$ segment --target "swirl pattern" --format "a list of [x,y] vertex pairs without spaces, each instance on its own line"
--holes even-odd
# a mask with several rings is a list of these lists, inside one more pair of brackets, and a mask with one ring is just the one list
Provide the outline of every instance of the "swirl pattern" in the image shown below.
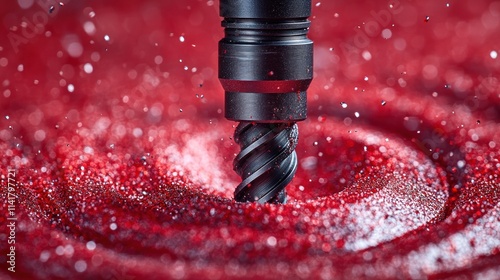
[[[438,1],[363,2],[314,2],[310,37],[315,41],[315,74],[309,93],[309,119],[297,125],[301,132],[295,148],[297,156],[296,175],[287,188],[287,204],[236,203],[232,200],[234,188],[240,181],[231,163],[239,151],[232,138],[235,126],[222,117],[222,91],[215,76],[219,23],[214,1],[103,1],[88,3],[68,1],[63,5],[41,10],[39,2],[13,1],[3,2],[0,44],[0,194],[0,258],[2,279],[368,279],[497,279],[500,272],[500,126],[499,47],[500,5],[498,1],[466,1],[446,3]],[[10,246],[15,246],[15,273],[8,271]],[[14,232],[6,229],[9,210],[16,218]],[[9,193],[15,194],[14,209],[9,208]],[[237,161],[237,171],[244,172],[243,161]],[[15,233],[15,244],[8,244],[11,232]]]

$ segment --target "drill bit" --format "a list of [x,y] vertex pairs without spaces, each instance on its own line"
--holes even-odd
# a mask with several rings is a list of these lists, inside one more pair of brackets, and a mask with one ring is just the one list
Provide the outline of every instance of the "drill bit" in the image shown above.
[[305,119],[307,114],[306,91],[312,79],[313,43],[307,38],[310,22],[308,18],[311,12],[311,0],[220,0],[220,13],[223,18],[222,25],[225,29],[225,36],[219,43],[219,78],[225,91],[225,115],[227,119],[241,122],[235,130],[234,139],[241,149],[233,163],[234,170],[243,179],[235,191],[235,200],[240,202],[277,203],[286,203],[285,188],[293,178],[297,169],[297,156],[295,150],[298,139],[298,130],[296,122]]
[[241,122],[237,127],[234,134],[235,142],[240,145],[241,151],[234,160],[233,166],[236,173],[242,177],[242,181],[235,190],[235,201],[256,201],[260,203],[268,202],[279,203],[286,203],[286,195],[285,188],[294,176],[297,168],[297,156],[295,150],[298,139],[298,129],[296,123],[273,124]]

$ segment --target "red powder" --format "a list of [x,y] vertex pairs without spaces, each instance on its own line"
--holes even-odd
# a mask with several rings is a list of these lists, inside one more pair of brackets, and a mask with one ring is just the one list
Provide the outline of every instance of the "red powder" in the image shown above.
[[315,76],[309,92],[309,119],[299,124],[299,170],[288,189],[289,201],[286,205],[237,204],[231,198],[239,179],[230,167],[237,150],[232,138],[235,124],[223,119],[223,93],[217,79],[217,42],[222,36],[216,1],[66,1],[62,4],[20,0],[2,3],[0,34],[0,148],[1,156],[0,233],[0,279],[285,279],[436,278],[471,277],[494,280],[500,274],[500,114],[500,36],[500,3],[491,1],[399,1],[314,2],[310,36],[315,42]]

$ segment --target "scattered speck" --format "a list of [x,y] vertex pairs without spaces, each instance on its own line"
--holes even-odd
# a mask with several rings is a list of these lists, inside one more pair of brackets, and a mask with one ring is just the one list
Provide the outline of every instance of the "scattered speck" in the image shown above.
[[490,56],[492,59],[496,59],[498,56],[498,55],[497,51],[493,50],[490,52]]
[[93,68],[92,64],[88,63],[86,63],[83,68],[85,73],[89,74],[93,72]]
[[481,123],[480,120],[477,120],[476,123],[479,124]]
[[460,159],[457,163],[457,167],[459,168],[463,168],[465,165],[465,161],[461,160]]
[[445,84],[445,86],[443,87],[447,88],[451,88],[451,85],[449,84]]
[[74,266],[76,271],[81,273],[85,271],[87,268],[87,263],[83,260],[79,260],[77,261],[76,261]]
[[116,230],[117,228],[117,224],[115,223],[111,223],[109,227],[110,227],[111,230]]
[[321,2],[319,2],[314,5],[317,7],[321,6]]
[[180,107],[179,112],[181,112],[182,114],[183,110],[182,107],[181,109]]
[[19,64],[17,68],[17,69],[19,72],[23,72],[24,70],[24,65],[23,64]]
[[109,41],[110,39],[109,35],[105,34],[107,35],[104,35],[104,39],[105,41]]
[[364,81],[368,81],[369,79],[368,75],[367,77],[366,75],[364,78]]
[[277,242],[277,239],[273,236],[271,236],[267,238],[267,245],[271,247],[272,247],[276,246]]
[[47,12],[52,13],[55,9],[55,8],[52,4],[49,8],[49,11]]
[[343,108],[347,108],[348,104],[347,106],[347,103],[343,102],[340,102],[340,104],[342,107]]
[[184,42],[185,40],[184,36],[180,36],[179,39],[180,42]]
[[354,114],[356,118],[359,118],[360,115],[359,112],[355,112]]
[[424,22],[428,22],[430,19],[430,17],[428,16],[426,16]]
[[74,92],[74,88],[75,89],[73,84],[69,84],[67,87],[67,90],[70,92]]
[[450,7],[450,4],[448,3],[446,3],[446,7]]
[[382,100],[381,103],[382,106],[385,106],[386,105],[386,101],[384,100]]

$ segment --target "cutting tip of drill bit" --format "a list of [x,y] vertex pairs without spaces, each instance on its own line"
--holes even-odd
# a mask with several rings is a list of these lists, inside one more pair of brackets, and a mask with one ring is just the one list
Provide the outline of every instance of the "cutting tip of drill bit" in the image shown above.
[[241,150],[233,162],[233,167],[237,174],[242,177],[242,181],[237,187],[235,191],[235,200],[239,202],[278,203],[286,203],[286,195],[285,188],[294,177],[297,167],[297,156],[295,150],[298,139],[298,128],[296,123],[259,123],[241,122],[235,130],[234,138],[236,143],[240,145]]

